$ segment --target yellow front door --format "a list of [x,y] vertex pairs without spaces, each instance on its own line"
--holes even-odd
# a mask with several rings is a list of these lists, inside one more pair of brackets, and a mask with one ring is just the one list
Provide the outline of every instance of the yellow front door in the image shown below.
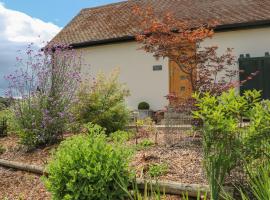
[[184,73],[177,64],[173,61],[169,61],[169,72],[170,90],[169,88],[170,94],[174,94],[178,99],[178,101],[182,101],[191,97],[192,93],[192,87],[188,74]]

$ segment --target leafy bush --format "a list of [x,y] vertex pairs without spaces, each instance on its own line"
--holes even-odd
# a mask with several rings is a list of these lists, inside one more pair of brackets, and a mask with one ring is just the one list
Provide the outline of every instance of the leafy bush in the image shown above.
[[1,110],[0,113],[0,119],[1,119],[5,118],[7,121],[7,132],[10,133],[18,133],[19,131],[19,127],[14,115],[14,113],[10,110],[12,109],[4,109],[6,110]]
[[153,164],[149,166],[149,170],[148,172],[150,176],[150,177],[154,177],[154,178],[158,177],[167,173],[168,169],[168,165],[165,163],[162,163],[158,164]]
[[[224,92],[219,96],[214,96],[207,93],[200,95],[194,95],[197,101],[198,111],[194,111],[194,116],[202,120],[203,124],[202,130],[203,134],[204,165],[206,170],[211,191],[211,198],[215,200],[218,199],[225,178],[235,166],[241,164],[242,161],[252,162],[256,159],[261,160],[267,151],[267,147],[270,142],[269,136],[270,126],[270,102],[260,102],[260,92],[256,91],[247,91],[241,96],[237,94],[233,89],[228,92]],[[250,122],[245,124],[243,121],[244,119]]]
[[7,109],[9,108],[7,107],[11,107],[10,106],[12,102],[13,101],[9,98],[0,97],[0,111]]
[[[21,52],[26,55],[17,56],[17,63],[20,68],[10,75],[6,76],[6,78],[9,82],[8,92],[6,93],[9,98],[14,99],[13,105],[14,117],[15,117],[20,129],[21,142],[31,148],[34,147],[51,144],[55,142],[62,137],[66,124],[73,118],[70,114],[70,108],[74,101],[74,94],[80,80],[80,68],[81,60],[79,55],[68,46],[56,44],[46,48],[44,51],[40,50],[36,51],[33,45],[29,45],[26,50]],[[20,57],[26,58],[26,60],[21,58]]]
[[150,109],[150,105],[146,102],[140,102],[138,105],[138,109],[141,110],[149,110]]
[[142,120],[138,120],[136,121],[136,125],[138,128],[138,132],[136,134],[137,137],[136,136],[136,140],[139,135],[139,137],[147,137],[148,137],[148,139],[151,134],[155,135],[155,142],[157,145],[158,141],[157,142],[158,138],[158,132],[159,132],[156,126],[156,124],[153,120],[153,119],[149,117],[147,118],[146,118]]
[[7,118],[5,117],[1,118],[0,119],[0,137],[4,137],[7,136],[8,127],[7,124]]
[[260,164],[264,164],[264,162],[267,162],[270,158],[270,136],[269,138],[270,130],[270,101],[267,100],[260,103],[255,104],[251,109],[249,116],[250,123],[242,137],[243,148],[242,153],[247,163],[256,167],[254,168],[257,168]]
[[122,131],[117,131],[115,132],[110,134],[110,140],[112,140],[114,142],[118,142],[122,143],[127,141],[131,138],[131,134],[130,132]]
[[118,82],[118,76],[119,72],[117,70],[107,77],[103,74],[99,74],[96,79],[89,84],[83,83],[78,93],[78,102],[73,110],[77,117],[77,120],[82,124],[91,122],[95,124],[98,124],[106,129],[107,134],[114,132],[118,130],[122,130],[127,124],[129,120],[129,111],[126,106],[125,102],[125,98],[129,95],[129,91],[125,87],[124,85]]
[[49,175],[45,180],[45,184],[47,188],[52,194],[54,199],[58,200],[77,199],[100,200],[109,199],[114,200],[123,199],[126,195],[123,188],[121,187],[119,183],[126,183],[123,185],[128,185],[129,180],[128,163],[129,151],[120,146],[116,145],[108,144],[104,129],[97,125],[90,125],[92,124],[88,125],[87,124],[88,134],[76,136],[72,137],[61,143],[51,162],[48,165],[46,169]]

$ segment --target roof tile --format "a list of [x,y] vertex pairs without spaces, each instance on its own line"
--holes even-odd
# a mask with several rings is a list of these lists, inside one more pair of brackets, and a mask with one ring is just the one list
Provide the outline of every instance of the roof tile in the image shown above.
[[170,11],[177,17],[184,20],[198,20],[198,19],[207,21],[211,19],[216,20],[222,25],[242,23],[266,20],[270,20],[270,0],[131,0],[93,8],[88,8],[81,10],[79,14],[52,40],[53,42],[69,44],[77,44],[87,42],[104,40],[135,35],[138,30],[138,18],[133,14],[132,10],[135,5],[143,7],[151,6],[159,13]]

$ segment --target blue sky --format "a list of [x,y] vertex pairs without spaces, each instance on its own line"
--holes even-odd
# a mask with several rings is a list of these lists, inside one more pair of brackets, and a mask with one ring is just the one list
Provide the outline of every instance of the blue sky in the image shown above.
[[24,50],[29,43],[34,43],[38,49],[43,45],[41,42],[50,40],[83,8],[99,6],[105,4],[118,2],[122,0],[0,0],[0,96],[3,96],[8,84],[4,77],[6,75],[12,74],[17,69],[16,62],[16,57],[18,54],[18,50]]
[[46,22],[51,22],[61,27],[65,26],[82,8],[92,7],[122,1],[120,0],[0,0],[4,3],[6,8],[16,10],[27,14],[33,17],[41,19]]

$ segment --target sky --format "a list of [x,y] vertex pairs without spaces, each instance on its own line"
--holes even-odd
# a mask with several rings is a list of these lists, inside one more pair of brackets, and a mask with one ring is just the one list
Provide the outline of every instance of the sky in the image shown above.
[[12,73],[17,69],[16,62],[16,57],[19,50],[25,49],[28,44],[33,42],[36,46],[37,49],[42,46],[42,41],[48,41],[54,37],[75,15],[77,15],[82,8],[93,7],[121,1],[122,0],[0,0],[0,96],[3,96],[8,84],[4,77],[4,76]]

